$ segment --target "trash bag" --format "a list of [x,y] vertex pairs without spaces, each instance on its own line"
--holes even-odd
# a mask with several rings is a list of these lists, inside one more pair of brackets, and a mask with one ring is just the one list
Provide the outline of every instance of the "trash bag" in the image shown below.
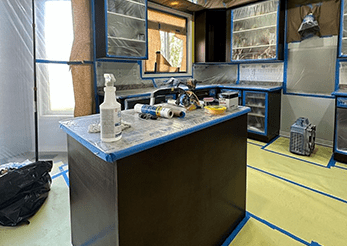
[[48,196],[52,181],[49,173],[52,168],[52,163],[47,161],[38,161],[17,169],[10,169],[0,177],[0,225],[7,226],[16,226],[22,223],[26,223],[29,224],[28,218],[34,215],[40,208]]

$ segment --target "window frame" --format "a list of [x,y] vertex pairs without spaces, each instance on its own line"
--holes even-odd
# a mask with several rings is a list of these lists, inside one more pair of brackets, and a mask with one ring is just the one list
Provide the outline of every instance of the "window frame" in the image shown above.
[[[187,55],[186,53],[187,63],[187,71],[185,72],[147,72],[147,74],[144,70],[145,65],[145,61],[144,59],[141,63],[141,77],[144,78],[153,78],[178,77],[187,77],[192,76],[192,64],[193,44],[192,40],[193,36],[193,15],[163,6],[150,2],[148,2],[148,8],[162,12],[168,13],[174,15],[184,18],[187,20],[187,34],[186,45],[187,45],[186,49]],[[150,45],[149,42],[148,45]]]

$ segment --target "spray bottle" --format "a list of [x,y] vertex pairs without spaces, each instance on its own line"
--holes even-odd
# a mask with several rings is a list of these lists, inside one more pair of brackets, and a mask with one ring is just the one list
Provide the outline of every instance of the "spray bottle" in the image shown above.
[[101,132],[100,137],[103,142],[113,142],[118,140],[122,138],[121,123],[121,108],[120,104],[116,100],[116,95],[115,93],[116,89],[114,86],[116,80],[113,74],[104,74],[105,81],[105,85],[104,92],[105,90],[104,102],[100,106],[100,116]]

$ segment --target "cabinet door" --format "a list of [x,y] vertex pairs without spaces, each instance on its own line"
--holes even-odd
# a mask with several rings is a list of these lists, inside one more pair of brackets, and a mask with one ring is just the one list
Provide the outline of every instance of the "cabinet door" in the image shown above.
[[251,108],[251,112],[249,113],[248,114],[248,131],[258,134],[265,135],[267,134],[267,114],[268,94],[263,92],[258,92],[244,91],[243,100],[243,104],[246,106]]
[[[95,16],[96,50],[97,58],[122,58],[147,59],[147,0],[107,0],[101,1],[95,0]],[[100,17],[102,14],[104,18]]]
[[347,57],[347,2],[346,0],[344,1],[343,2],[341,13],[340,31],[339,40],[340,38],[339,52],[339,56],[342,57]]
[[278,0],[271,0],[238,8],[232,11],[232,60],[255,60],[278,59],[279,29],[279,18],[280,12]]
[[336,120],[335,144],[335,150],[340,153],[347,154],[347,98],[337,98]]

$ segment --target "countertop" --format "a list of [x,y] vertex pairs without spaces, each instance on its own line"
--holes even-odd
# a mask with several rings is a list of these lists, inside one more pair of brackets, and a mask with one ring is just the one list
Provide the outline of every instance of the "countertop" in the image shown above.
[[347,89],[338,89],[338,90],[333,92],[332,95],[335,96],[347,96]]
[[[270,85],[269,86],[263,85],[259,85],[237,84],[216,84],[214,85],[198,85],[196,86],[196,90],[202,89],[215,88],[225,89],[246,90],[253,90],[269,92],[281,90],[283,88],[282,86],[278,86]],[[162,88],[143,88],[139,89],[134,89],[130,90],[116,91],[116,96],[121,99],[136,97],[146,97],[150,96],[152,92],[156,90]],[[98,92],[99,96],[104,94],[103,90]],[[183,89],[188,89],[188,87],[186,86],[179,86]]]
[[212,115],[207,113],[202,109],[198,109],[193,111],[187,112],[185,118],[171,118],[173,119],[159,118],[156,120],[146,120],[139,118],[137,113],[132,109],[122,111],[122,122],[132,125],[131,127],[123,131],[121,140],[111,143],[105,143],[100,140],[100,133],[88,133],[88,125],[93,124],[100,123],[100,115],[97,114],[60,121],[60,127],[70,136],[83,145],[100,158],[108,162],[112,162],[150,148],[203,129],[234,118],[250,112],[250,108],[240,106],[232,111],[228,111],[223,115]]

